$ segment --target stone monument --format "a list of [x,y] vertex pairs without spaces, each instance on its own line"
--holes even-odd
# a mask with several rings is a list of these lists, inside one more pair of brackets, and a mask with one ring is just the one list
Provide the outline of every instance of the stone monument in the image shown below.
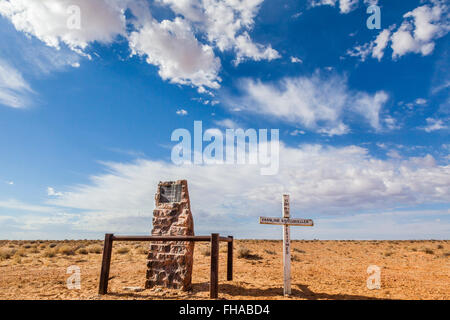
[[[151,288],[156,285],[164,286],[168,288],[187,290],[191,290],[191,282],[193,263],[194,242],[190,241],[161,241],[150,243],[147,267],[146,283],[145,288]],[[193,220],[190,208],[190,204],[187,181],[185,180],[177,180],[179,181],[160,182],[155,197],[155,208],[153,214],[153,223],[152,236],[194,236]]]

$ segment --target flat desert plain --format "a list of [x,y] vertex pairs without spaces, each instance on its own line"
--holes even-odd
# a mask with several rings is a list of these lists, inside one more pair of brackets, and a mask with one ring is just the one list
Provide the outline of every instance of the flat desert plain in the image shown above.
[[[219,274],[219,299],[414,299],[450,299],[450,241],[311,241],[301,240],[292,242],[292,296],[285,298],[283,294],[282,242],[265,240],[234,240],[234,281],[226,281],[226,243],[221,243]],[[0,299],[209,299],[209,268],[210,264],[209,243],[196,243],[195,248],[192,291],[186,292],[158,287],[137,292],[131,291],[126,287],[143,287],[145,283],[147,242],[115,242],[113,248],[108,295],[101,296],[97,295],[101,261],[102,241],[81,240],[77,241],[5,241],[0,241]],[[367,269],[370,264],[381,267],[381,289],[368,290],[366,283],[368,276]],[[67,268],[72,265],[79,266],[81,274],[81,289],[68,289],[66,282],[68,277]]]

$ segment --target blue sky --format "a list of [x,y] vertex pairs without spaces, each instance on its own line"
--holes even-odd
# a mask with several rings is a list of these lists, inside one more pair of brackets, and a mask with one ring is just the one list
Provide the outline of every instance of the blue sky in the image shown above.
[[[124,1],[50,0],[40,1],[19,0],[0,2],[0,125],[3,131],[0,141],[0,238],[15,239],[101,238],[105,232],[143,234],[150,232],[154,193],[159,180],[188,179],[196,234],[218,232],[242,238],[280,238],[282,228],[258,224],[258,216],[281,216],[281,193],[291,193],[292,217],[315,219],[315,228],[293,228],[293,238],[323,239],[447,239],[450,232],[450,211],[449,120],[450,116],[449,37],[449,9],[445,1],[322,0],[306,1],[212,1],[132,0]],[[194,120],[202,120],[204,128],[280,129],[280,171],[274,176],[262,176],[254,165],[218,165],[176,166],[171,162],[172,132],[179,127],[193,131]],[[381,8],[381,29],[368,29],[366,8],[375,3]],[[80,28],[69,25],[79,18]]]

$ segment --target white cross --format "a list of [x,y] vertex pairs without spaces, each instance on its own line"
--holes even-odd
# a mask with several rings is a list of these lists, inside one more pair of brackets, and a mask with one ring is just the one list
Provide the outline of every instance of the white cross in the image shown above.
[[290,250],[290,232],[289,225],[298,226],[313,226],[313,220],[309,219],[290,219],[289,195],[285,193],[282,197],[282,206],[283,214],[282,218],[264,217],[260,217],[260,224],[268,224],[283,225],[283,250],[284,284],[284,295],[291,295],[291,276],[290,267],[291,263]]

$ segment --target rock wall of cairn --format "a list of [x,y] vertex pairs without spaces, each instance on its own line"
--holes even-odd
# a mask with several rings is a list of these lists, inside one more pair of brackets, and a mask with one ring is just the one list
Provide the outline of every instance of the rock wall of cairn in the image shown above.
[[[148,256],[146,282],[146,288],[151,288],[157,285],[172,288],[187,290],[191,290],[191,283],[193,263],[194,242],[174,241],[166,242],[151,242]],[[181,180],[174,182],[160,182],[158,186],[158,190],[155,196],[155,209],[153,213],[153,224],[152,235],[167,236],[171,236],[194,235],[194,231],[193,220],[190,208],[190,203],[187,182],[186,180]],[[161,202],[166,200],[161,197],[161,187],[169,187],[175,184],[181,184],[181,196],[179,202]]]

